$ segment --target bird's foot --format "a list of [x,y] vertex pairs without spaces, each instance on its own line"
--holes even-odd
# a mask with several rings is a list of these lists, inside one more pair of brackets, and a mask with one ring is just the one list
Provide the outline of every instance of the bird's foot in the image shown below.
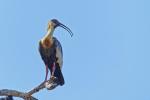
[[57,79],[57,77],[53,76],[52,77],[51,75],[50,80],[54,80],[53,81]]
[[50,80],[49,80],[45,83],[45,87],[49,90],[51,90],[55,88],[59,85],[58,83],[58,79],[56,77],[52,76],[51,76]]
[[45,86],[48,90],[52,90],[56,88],[58,85],[57,83],[50,83],[46,82],[45,85]]

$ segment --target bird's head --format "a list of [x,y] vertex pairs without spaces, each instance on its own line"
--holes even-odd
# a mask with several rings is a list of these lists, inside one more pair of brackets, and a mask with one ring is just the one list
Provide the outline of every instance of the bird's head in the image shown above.
[[53,34],[54,29],[58,28],[56,27],[61,27],[68,31],[70,34],[72,38],[73,34],[72,32],[68,27],[61,23],[56,19],[53,19],[49,21],[48,24],[48,29],[47,27],[48,32],[50,29]]

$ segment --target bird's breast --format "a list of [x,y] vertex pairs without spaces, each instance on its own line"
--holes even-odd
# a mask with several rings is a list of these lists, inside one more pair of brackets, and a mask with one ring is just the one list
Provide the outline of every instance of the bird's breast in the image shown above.
[[52,39],[47,37],[42,39],[41,38],[41,43],[44,48],[51,48],[51,47],[53,43]]
[[54,53],[53,43],[51,39],[49,38],[44,38],[40,40],[40,51],[41,51],[43,56],[48,57]]

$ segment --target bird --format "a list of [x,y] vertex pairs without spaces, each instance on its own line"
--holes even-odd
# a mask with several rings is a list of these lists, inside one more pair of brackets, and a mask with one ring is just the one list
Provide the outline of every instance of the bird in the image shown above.
[[42,59],[46,67],[46,71],[45,80],[43,81],[47,81],[47,79],[49,71],[50,71],[50,79],[56,80],[52,82],[54,82],[56,86],[60,85],[60,86],[64,85],[65,82],[64,79],[62,72],[63,60],[63,52],[61,44],[57,38],[53,36],[54,32],[54,30],[58,27],[60,27],[66,30],[67,30],[70,34],[72,38],[73,34],[72,32],[68,27],[61,23],[56,19],[51,19],[48,23],[47,29],[47,33],[45,34],[43,38],[40,39],[39,44],[39,51]]

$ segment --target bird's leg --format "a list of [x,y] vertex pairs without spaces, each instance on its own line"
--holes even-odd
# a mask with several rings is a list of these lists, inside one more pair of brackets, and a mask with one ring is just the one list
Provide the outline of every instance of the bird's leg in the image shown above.
[[52,66],[52,70],[51,77],[54,77],[55,67],[55,61]]
[[47,81],[48,73],[48,66],[46,64],[46,72],[45,81]]
[[53,63],[52,72],[52,76],[54,76],[55,68],[55,62]]

